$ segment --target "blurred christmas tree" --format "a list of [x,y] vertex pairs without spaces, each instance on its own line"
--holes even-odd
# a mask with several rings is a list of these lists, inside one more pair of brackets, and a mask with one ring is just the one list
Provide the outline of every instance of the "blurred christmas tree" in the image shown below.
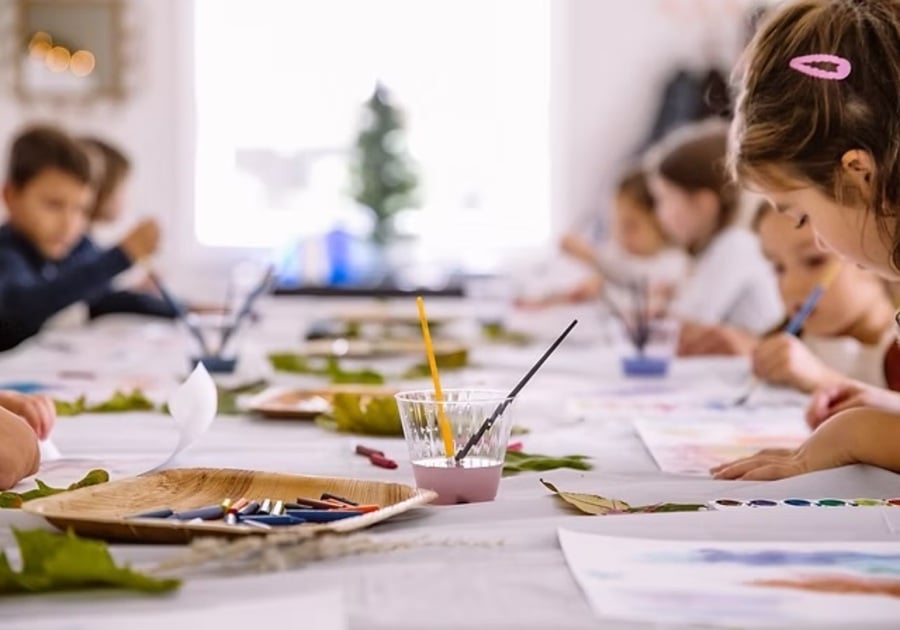
[[372,211],[375,221],[371,239],[380,246],[388,243],[395,235],[394,216],[402,211],[416,207],[418,203],[416,193],[418,182],[415,166],[406,149],[404,120],[402,111],[393,104],[386,88],[379,83],[372,95],[365,104],[360,128],[351,162],[352,195],[357,202]]

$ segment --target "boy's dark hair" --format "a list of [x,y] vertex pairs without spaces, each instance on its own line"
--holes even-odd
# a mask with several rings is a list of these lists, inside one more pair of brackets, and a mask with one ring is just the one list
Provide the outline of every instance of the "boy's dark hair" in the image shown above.
[[649,188],[646,176],[642,168],[634,167],[623,173],[619,179],[616,188],[616,194],[627,197],[642,209],[652,214],[654,210],[654,199]]
[[16,137],[11,145],[7,175],[7,182],[17,188],[22,188],[46,169],[57,169],[86,184],[91,182],[91,170],[88,156],[80,144],[67,133],[56,127],[42,125],[27,128]]
[[81,142],[89,151],[95,153],[99,163],[92,179],[92,184],[95,190],[95,201],[90,213],[91,221],[104,220],[103,210],[107,201],[118,187],[131,171],[131,163],[128,157],[120,150],[106,141],[96,137],[82,137]]

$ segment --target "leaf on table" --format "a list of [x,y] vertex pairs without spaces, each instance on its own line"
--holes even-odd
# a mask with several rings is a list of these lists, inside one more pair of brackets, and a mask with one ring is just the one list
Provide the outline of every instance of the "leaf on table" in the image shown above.
[[601,515],[627,513],[631,508],[629,504],[623,501],[616,499],[611,499],[596,495],[586,493],[564,492],[559,490],[551,483],[541,479],[541,483],[563,501],[569,505],[584,513],[594,515]]
[[234,387],[228,388],[217,385],[217,396],[218,400],[217,413],[220,415],[239,415],[244,411],[238,404],[238,398],[243,395],[254,394],[262,391],[270,384],[265,380],[259,380],[253,382]]
[[[448,370],[461,369],[469,366],[468,349],[454,350],[456,351],[435,353],[435,361],[439,370]],[[406,379],[426,378],[430,376],[430,368],[427,362],[414,364],[403,373],[402,377]]]
[[111,397],[104,401],[91,405],[87,404],[85,397],[81,396],[73,401],[54,400],[57,416],[73,416],[85,413],[105,413],[139,411],[150,411],[156,408],[155,404],[140,389],[136,388],[129,393],[116,390]]
[[394,398],[387,396],[362,396],[354,394],[335,394],[332,399],[332,409],[329,414],[325,414],[317,418],[317,423],[324,428],[329,428],[342,432],[369,435],[394,436],[403,436],[402,427],[398,410]]
[[567,468],[579,470],[589,470],[594,467],[587,461],[588,457],[584,455],[550,456],[526,453],[519,451],[507,451],[503,468],[503,474],[507,476],[527,471],[545,471],[563,468]]
[[487,322],[482,325],[482,336],[492,342],[523,346],[533,343],[534,337],[525,332],[510,330],[501,322]]
[[0,551],[0,595],[89,589],[113,587],[149,592],[162,592],[171,590],[180,586],[180,579],[159,579],[115,564],[104,542],[79,538],[71,532],[59,533],[42,530],[20,530],[13,528],[13,532],[21,554],[22,570],[17,572],[12,569],[5,554]]
[[306,358],[295,353],[288,353],[271,353],[267,356],[273,369],[277,371],[304,374],[317,374],[318,372],[311,367]]
[[135,388],[129,393],[116,390],[110,398],[97,404],[87,406],[86,411],[96,413],[138,411],[144,411],[153,410],[157,407],[139,388]]
[[358,370],[348,370],[341,367],[339,360],[335,357],[328,357],[321,366],[312,365],[305,356],[293,353],[272,353],[268,356],[271,366],[277,371],[328,377],[333,384],[382,384],[386,381],[382,374],[369,368]]
[[72,416],[84,413],[86,406],[86,400],[84,396],[81,396],[72,401],[69,401],[54,399],[54,403],[56,415],[60,417],[65,416]]
[[10,492],[0,493],[0,508],[18,508],[25,502],[69,491],[104,483],[109,480],[109,473],[101,469],[95,469],[88,472],[82,479],[71,484],[65,488],[55,488],[46,484],[39,479],[35,480],[37,488],[20,493]]
[[357,370],[347,370],[342,368],[339,361],[334,357],[327,357],[323,374],[328,376],[332,384],[384,384],[385,380],[384,376],[380,373],[372,369],[368,368]]

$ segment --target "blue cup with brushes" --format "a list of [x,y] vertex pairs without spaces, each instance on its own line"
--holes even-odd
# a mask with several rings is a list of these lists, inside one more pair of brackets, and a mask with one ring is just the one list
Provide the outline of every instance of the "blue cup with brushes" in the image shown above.
[[645,281],[631,283],[623,287],[626,291],[624,295],[630,302],[629,308],[623,308],[609,295],[608,291],[604,291],[604,300],[612,313],[620,323],[627,349],[621,359],[622,370],[627,377],[662,377],[668,374],[669,368],[677,346],[680,325],[678,321],[658,313],[652,305],[650,291]]

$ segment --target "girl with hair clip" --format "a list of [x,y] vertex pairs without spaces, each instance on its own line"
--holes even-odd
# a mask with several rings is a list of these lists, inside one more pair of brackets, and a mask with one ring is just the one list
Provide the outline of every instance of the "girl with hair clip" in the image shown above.
[[756,343],[757,336],[772,328],[781,318],[782,310],[776,284],[754,234],[747,229],[734,225],[738,209],[738,190],[731,182],[725,169],[727,126],[719,121],[710,121],[678,129],[647,155],[646,166],[659,220],[668,236],[692,257],[692,267],[670,307],[671,314],[683,321],[678,352],[683,355],[748,353]]
[[[888,0],[793,0],[773,12],[763,23],[743,58],[729,160],[731,171],[740,183],[765,194],[779,214],[789,217],[796,229],[809,225],[820,245],[841,255],[847,263],[866,268],[889,280],[900,280],[900,111],[896,105],[900,88],[900,2]],[[820,425],[800,448],[770,450],[712,469],[716,477],[732,479],[776,479],[859,462],[900,472],[900,394],[850,381],[821,391],[814,396],[807,414],[811,425]],[[889,378],[900,367],[896,343],[885,362]]]

